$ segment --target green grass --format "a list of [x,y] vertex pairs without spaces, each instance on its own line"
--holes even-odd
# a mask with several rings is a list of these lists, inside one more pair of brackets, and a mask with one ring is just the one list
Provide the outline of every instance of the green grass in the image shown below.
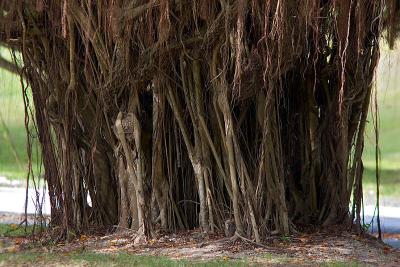
[[162,256],[152,256],[138,255],[124,252],[106,253],[99,253],[88,251],[84,251],[63,253],[59,252],[51,253],[36,252],[30,251],[22,251],[24,252],[12,253],[8,253],[0,254],[0,266],[16,265],[21,266],[40,266],[52,264],[52,265],[75,266],[157,266],[223,266],[248,266],[247,262],[239,260],[227,260],[219,259],[208,261],[195,261],[172,259]]
[[[24,107],[21,86],[19,77],[4,70],[0,69],[0,176],[5,176],[11,179],[21,179],[26,177],[28,159],[26,150],[27,140],[24,122]],[[33,151],[34,172],[38,173],[37,159],[38,159],[37,150]],[[10,60],[9,52],[4,50],[0,50],[1,55]]]
[[172,259],[164,256],[148,255],[141,255],[125,252],[120,252],[116,251],[104,253],[83,250],[68,252],[51,252],[51,248],[45,251],[32,250],[28,251],[12,252],[0,254],[0,266],[44,266],[48,265],[55,266],[124,266],[206,266],[215,267],[220,266],[224,267],[249,266],[293,266],[306,264],[312,266],[364,266],[366,265],[355,261],[314,262],[299,258],[284,257],[277,255],[266,254],[267,256],[260,255],[256,257],[249,257],[242,259],[230,259],[219,256],[209,260]]
[[33,226],[28,225],[26,228],[24,226],[20,226],[15,224],[0,224],[0,238],[3,237],[21,237],[26,236],[32,233],[33,229]]
[[[381,178],[381,192],[383,196],[400,196],[400,74],[400,50],[394,51],[390,51],[384,50],[378,70],[377,74],[378,88],[378,99],[380,124],[379,139],[381,155],[381,168],[380,172]],[[375,191],[375,138],[374,129],[371,116],[369,116],[366,132],[364,153],[363,157],[365,170],[364,181],[364,190]]]
[[0,240],[1,242],[1,238],[8,238],[23,237],[27,237],[31,235],[32,233],[37,234],[42,233],[47,230],[44,225],[43,227],[42,227],[38,225],[34,226],[32,225],[27,225],[25,228],[25,224],[20,224],[22,225],[16,224],[0,224]]
[[[382,168],[380,172],[381,179],[380,188],[380,192],[382,196],[396,197],[400,197],[400,169],[394,169]],[[376,188],[375,168],[365,168],[364,173],[364,190],[369,190],[375,192]]]

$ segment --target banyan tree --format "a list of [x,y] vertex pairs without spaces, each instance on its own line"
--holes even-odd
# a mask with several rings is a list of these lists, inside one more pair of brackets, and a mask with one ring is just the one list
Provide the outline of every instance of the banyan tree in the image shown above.
[[35,122],[51,205],[51,224],[67,231],[84,232],[94,227],[132,228],[141,236],[151,236],[156,229],[171,231],[199,228],[206,232],[222,232],[226,224],[232,224],[237,235],[260,241],[270,234],[289,234],[302,225],[324,226],[337,224],[350,225],[359,229],[361,224],[364,130],[369,109],[375,69],[379,58],[379,39],[385,33],[392,44],[396,36],[400,5],[399,1],[342,0],[100,0],[0,0],[0,42],[20,54],[22,61],[8,67],[19,73],[25,90],[30,90],[35,111],[27,117]]

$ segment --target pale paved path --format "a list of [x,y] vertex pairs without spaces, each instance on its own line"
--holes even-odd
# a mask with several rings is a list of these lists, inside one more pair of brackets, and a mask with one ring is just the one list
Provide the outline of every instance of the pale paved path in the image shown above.
[[[25,199],[26,189],[19,187],[0,187],[0,212],[17,213],[25,213]],[[34,214],[36,210],[35,205],[36,199],[35,201],[37,195],[35,190],[30,188],[28,194],[28,203],[27,214]],[[47,192],[44,193],[45,198],[42,198],[43,194],[43,188],[38,193],[40,202],[44,201],[43,202],[42,209],[43,214],[50,215],[50,207],[49,198]]]
[[[391,233],[400,233],[400,207],[393,207],[381,206],[380,209],[381,226],[382,232]],[[371,231],[376,232],[377,228],[375,206],[366,206],[365,209],[365,223],[370,223],[372,220],[371,230]],[[375,211],[375,217],[373,221],[372,221],[373,216]]]

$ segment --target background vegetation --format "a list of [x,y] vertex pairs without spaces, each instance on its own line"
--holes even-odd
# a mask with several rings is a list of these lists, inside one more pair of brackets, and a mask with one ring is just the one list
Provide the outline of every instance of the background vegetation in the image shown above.
[[[380,123],[380,132],[381,168],[381,191],[384,196],[400,196],[400,74],[400,49],[390,50],[386,47],[382,45],[381,58],[380,63],[377,71],[378,99]],[[364,154],[364,179],[365,183],[364,190],[375,192],[375,139],[374,128],[370,112],[369,121],[367,125]]]
[[[27,165],[28,159],[26,151],[26,143],[27,137],[24,122],[24,105],[19,77],[10,73],[6,70],[0,69],[0,142],[1,146],[0,151],[0,176],[4,176],[10,179],[24,179],[26,176]],[[39,152],[36,145],[34,145],[35,150],[33,154],[34,168],[36,175],[39,171],[39,163],[37,159],[40,158],[38,154]],[[2,56],[10,60],[12,55],[6,50],[1,48],[0,52]]]

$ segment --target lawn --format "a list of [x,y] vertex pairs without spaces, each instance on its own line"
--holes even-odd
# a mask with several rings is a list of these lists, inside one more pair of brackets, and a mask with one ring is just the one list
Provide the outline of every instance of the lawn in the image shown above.
[[[211,260],[198,260],[196,261],[184,259],[173,259],[162,256],[157,256],[139,255],[128,253],[97,253],[88,251],[84,251],[68,253],[52,253],[34,252],[24,251],[26,252],[0,254],[0,266],[6,266],[11,263],[14,266],[42,266],[46,265],[57,266],[129,266],[179,266],[207,266],[214,267],[225,266],[229,267],[242,266],[285,266],[289,263],[285,261],[276,260],[268,254],[264,262],[255,262],[244,260],[234,260],[230,259],[224,260],[223,258]],[[344,262],[336,262],[314,263],[306,266],[324,266],[328,267],[355,266],[365,266],[361,263],[348,261]],[[296,262],[291,266],[303,265]]]
[[[26,150],[27,142],[27,136],[24,124],[24,107],[20,82],[19,77],[4,70],[0,69],[0,176],[4,176],[11,179],[22,179],[26,176],[26,172],[28,159]],[[37,154],[38,152],[35,145],[33,152],[33,162],[35,173],[38,173],[37,159],[39,158]],[[0,50],[1,54],[8,59],[10,59],[9,51]],[[34,138],[35,144],[38,139]]]
[[[0,264],[1,266],[9,264],[21,266],[39,266],[53,264],[53,265],[72,266],[187,266],[188,262],[180,260],[172,260],[164,257],[148,256],[140,256],[133,254],[122,253],[110,254],[104,254],[89,252],[59,253],[50,253],[28,252],[22,252],[18,253],[12,253],[0,254]],[[219,262],[206,264],[208,266],[221,266]],[[237,265],[230,263],[229,266],[245,266],[244,264],[240,265]]]
[[[379,139],[381,155],[381,168],[380,172],[381,178],[381,191],[384,196],[400,196],[400,75],[400,49],[393,51],[389,51],[383,47],[381,61],[377,73],[379,114],[380,124]],[[364,182],[365,180],[364,189],[375,191],[375,137],[373,124],[371,116],[369,116],[366,132],[364,156],[363,156],[365,171]]]

